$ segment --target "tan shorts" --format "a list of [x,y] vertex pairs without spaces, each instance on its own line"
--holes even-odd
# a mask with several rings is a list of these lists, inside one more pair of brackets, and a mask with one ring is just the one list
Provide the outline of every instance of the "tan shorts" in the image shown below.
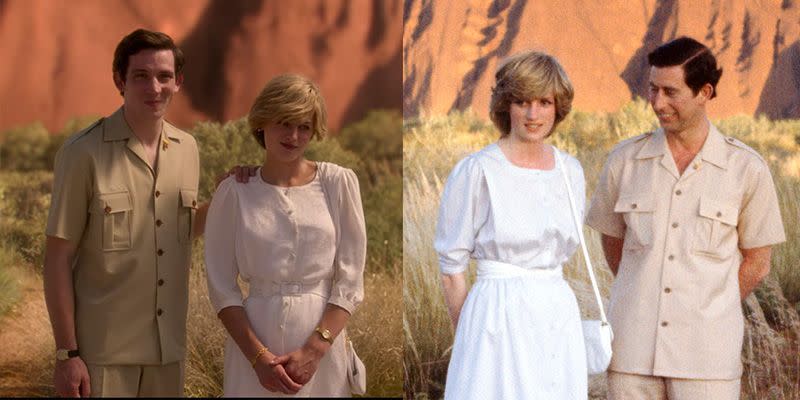
[[184,361],[174,363],[163,365],[103,365],[87,364],[90,380],[91,397],[184,397]]
[[607,375],[608,385],[608,400],[715,400],[738,400],[740,396],[740,379],[732,380],[703,380],[670,378],[631,374],[609,371]]

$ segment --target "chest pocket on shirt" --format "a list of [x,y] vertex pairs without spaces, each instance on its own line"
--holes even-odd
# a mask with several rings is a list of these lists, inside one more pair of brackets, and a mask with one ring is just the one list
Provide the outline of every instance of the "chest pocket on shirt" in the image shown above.
[[716,257],[723,257],[724,254],[729,253],[728,249],[722,247],[726,243],[736,243],[736,240],[730,241],[729,239],[731,235],[735,235],[739,211],[737,207],[721,202],[707,198],[701,197],[699,206],[698,215],[695,227],[694,238],[692,242],[693,250],[699,253]]
[[627,227],[626,233],[624,239],[624,245],[623,249],[632,250],[645,248],[651,245],[653,238],[653,223],[655,207],[655,202],[651,195],[643,195],[638,194],[620,197],[614,207],[614,212],[622,214]]
[[102,217],[102,246],[104,251],[112,251],[127,250],[131,248],[131,222],[132,204],[129,193],[127,190],[125,191],[110,193],[98,193],[93,200],[89,211]]
[[191,243],[193,224],[197,206],[197,191],[190,189],[180,189],[180,201],[178,213],[178,228],[179,242],[186,244]]

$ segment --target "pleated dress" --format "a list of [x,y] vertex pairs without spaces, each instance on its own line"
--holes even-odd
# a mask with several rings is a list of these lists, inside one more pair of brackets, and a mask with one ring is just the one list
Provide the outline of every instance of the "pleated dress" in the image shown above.
[[[574,400],[587,398],[587,372],[579,309],[574,293],[563,278],[562,266],[580,245],[570,209],[566,186],[557,163],[553,170],[526,169],[512,165],[495,143],[461,160],[452,171],[445,184],[436,231],[435,244],[442,274],[453,274],[465,271],[470,258],[477,260],[477,280],[470,290],[460,314],[446,380],[445,399],[459,400],[476,399]],[[562,157],[572,183],[581,219],[585,205],[585,188],[583,171],[577,160],[551,146],[555,156]]]

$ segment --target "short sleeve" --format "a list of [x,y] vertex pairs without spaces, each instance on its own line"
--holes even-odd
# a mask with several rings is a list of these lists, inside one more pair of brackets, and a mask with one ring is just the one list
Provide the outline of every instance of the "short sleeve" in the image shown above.
[[359,184],[355,173],[349,169],[342,169],[338,187],[339,240],[334,261],[334,280],[328,303],[336,305],[352,314],[364,297],[363,278],[365,264],[367,243],[365,222]]
[[93,165],[91,156],[78,147],[67,142],[58,152],[55,160],[53,189],[46,229],[46,235],[65,239],[75,244],[79,242],[85,229],[88,218],[89,205],[92,198],[93,178]]
[[481,183],[483,179],[483,172],[478,160],[472,155],[458,162],[448,177],[441,198],[434,242],[434,247],[438,255],[440,270],[442,274],[457,274],[466,270],[473,251],[479,225],[477,219],[480,209],[481,193]]
[[608,157],[604,166],[590,204],[589,210],[586,217],[586,224],[603,234],[617,238],[623,238],[626,226],[623,217],[619,214],[614,212],[614,206],[618,198],[619,192],[619,184],[616,176],[619,171],[616,170],[613,154]]
[[235,306],[243,306],[243,296],[237,281],[239,271],[236,257],[235,246],[237,223],[240,213],[234,177],[229,177],[221,183],[214,194],[208,211],[204,234],[205,240],[205,258],[209,296],[212,305],[217,313],[226,307]]
[[750,249],[777,244],[786,241],[784,228],[781,217],[777,195],[772,177],[768,167],[764,162],[759,160],[759,167],[749,169],[758,171],[745,181],[749,184],[745,191],[738,222],[739,248]]

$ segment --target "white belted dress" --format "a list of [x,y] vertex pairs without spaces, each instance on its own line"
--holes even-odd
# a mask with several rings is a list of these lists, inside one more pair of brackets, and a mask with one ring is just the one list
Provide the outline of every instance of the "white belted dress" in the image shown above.
[[[363,297],[363,274],[366,246],[364,219],[357,178],[352,171],[333,164],[320,162],[314,180],[306,185],[290,187],[273,186],[263,181],[258,174],[247,183],[238,183],[231,177],[222,182],[214,195],[208,214],[205,231],[205,255],[209,296],[216,313],[228,306],[243,306],[257,337],[276,355],[288,353],[302,346],[315,329],[328,303],[337,305],[352,313]],[[327,354],[323,357],[313,378],[294,396],[268,391],[261,386],[251,365],[229,335],[225,347],[224,370],[224,397],[316,397],[350,397],[347,381],[344,334],[339,334]],[[249,295],[244,299],[236,277],[249,284]]]
[[[447,375],[444,399],[545,399],[570,400],[587,398],[587,374],[580,316],[576,298],[562,275],[562,266],[574,252],[579,244],[571,213],[565,184],[557,163],[553,170],[538,170],[518,167],[510,163],[496,143],[461,160],[448,177],[442,197],[434,244],[443,274],[455,274],[466,270],[470,258],[477,259],[477,280],[469,292],[460,314]],[[569,173],[581,218],[585,204],[584,172],[576,159],[552,147],[555,155],[561,157]]]

